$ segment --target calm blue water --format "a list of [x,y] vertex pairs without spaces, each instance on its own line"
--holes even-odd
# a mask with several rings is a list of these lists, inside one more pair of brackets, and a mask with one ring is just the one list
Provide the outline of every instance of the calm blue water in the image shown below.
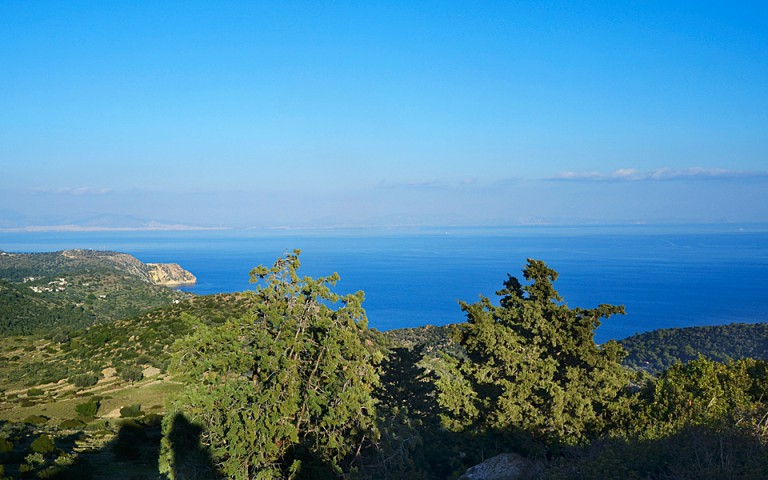
[[0,233],[0,250],[29,252],[81,248],[124,251],[146,262],[176,262],[197,275],[199,283],[188,290],[200,294],[239,291],[251,288],[248,273],[253,266],[271,263],[284,252],[300,247],[303,274],[315,277],[337,272],[343,277],[335,289],[340,293],[364,290],[370,326],[383,330],[428,324],[441,325],[464,320],[457,301],[474,302],[480,294],[493,297],[508,273],[520,278],[527,257],[541,259],[561,274],[555,285],[570,306],[594,307],[601,303],[624,304],[628,315],[609,318],[597,331],[598,342],[659,328],[768,321],[768,229],[761,227],[634,227],[528,227],[475,230],[470,229],[312,233],[231,231],[180,232],[59,233]]

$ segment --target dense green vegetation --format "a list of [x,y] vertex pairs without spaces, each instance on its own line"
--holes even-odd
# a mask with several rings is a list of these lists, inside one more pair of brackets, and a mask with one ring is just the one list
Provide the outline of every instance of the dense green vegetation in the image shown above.
[[175,402],[164,427],[167,441],[161,459],[161,471],[174,479],[187,477],[181,473],[201,467],[182,464],[176,459],[173,439],[178,422],[205,425],[205,441],[224,476],[235,479],[302,477],[309,478],[331,477],[349,470],[364,441],[379,436],[375,427],[375,408],[372,392],[379,380],[373,364],[381,353],[365,340],[366,319],[362,308],[363,292],[341,298],[329,289],[338,279],[338,274],[316,280],[298,276],[298,251],[278,260],[272,268],[259,267],[252,272],[252,280],[261,282],[253,294],[254,308],[249,314],[214,328],[200,327],[190,336],[176,343],[173,367],[186,382],[184,393]]
[[109,323],[102,323],[80,330],[66,328],[42,337],[7,337],[0,340],[0,358],[4,366],[0,370],[0,383],[30,385],[52,383],[66,378],[76,386],[83,387],[95,384],[102,370],[111,367],[122,371],[136,365],[151,365],[164,371],[170,360],[169,348],[173,341],[190,333],[193,326],[199,322],[209,325],[221,324],[228,318],[237,317],[248,311],[252,302],[245,294],[223,294],[201,297],[195,297],[164,308],[155,309],[145,313]]
[[107,323],[128,317],[150,309],[168,305],[189,297],[187,294],[151,283],[146,265],[128,255],[109,252],[78,251],[26,254],[0,254],[0,335],[29,335],[79,329],[98,323]]
[[467,322],[455,328],[455,340],[466,349],[467,357],[450,361],[450,373],[438,381],[439,403],[445,410],[444,425],[453,430],[470,430],[474,432],[521,430],[537,441],[544,443],[578,444],[607,431],[612,418],[626,414],[621,398],[623,389],[628,385],[629,376],[620,363],[625,353],[613,340],[599,348],[594,341],[594,331],[601,319],[623,311],[623,307],[604,305],[592,310],[572,309],[565,305],[552,285],[558,274],[539,261],[530,261],[523,274],[532,283],[524,288],[515,277],[509,277],[503,290],[499,291],[500,306],[494,306],[487,297],[472,305],[463,303],[461,308],[467,312]]
[[0,278],[15,282],[22,282],[31,278],[89,274],[96,273],[119,272],[123,274],[149,280],[148,268],[134,257],[127,254],[116,252],[88,250],[68,250],[57,252],[31,253],[0,253]]
[[635,335],[619,342],[629,352],[624,364],[636,369],[645,369],[654,373],[659,373],[671,367],[676,363],[686,363],[701,356],[722,362],[744,358],[752,358],[768,360],[768,323],[750,324],[736,324],[727,325],[665,329]]
[[0,280],[0,334],[10,334],[25,335],[42,332],[52,328],[76,328],[97,322],[97,317],[91,312],[87,312],[83,307],[76,304],[45,297],[30,290],[28,286],[15,284],[4,280]]
[[[523,272],[525,283],[509,276],[499,293],[498,303],[484,298],[473,304],[462,304],[468,321],[460,325],[379,332],[367,329],[361,293],[341,297],[332,291],[337,275],[316,279],[300,276],[298,251],[251,272],[258,287],[252,292],[191,298],[117,319],[100,320],[83,329],[77,317],[44,334],[0,338],[0,478],[156,478],[159,472],[170,478],[260,478],[455,479],[469,467],[502,452],[520,454],[529,478],[552,479],[593,478],[652,479],[765,478],[768,471],[768,364],[765,360],[766,325],[735,325],[654,332],[597,346],[592,337],[602,317],[622,312],[621,307],[573,308],[566,305],[553,286],[558,274],[539,261],[530,260]],[[17,310],[47,308],[25,283],[2,283],[15,297]],[[117,269],[109,274],[120,284],[125,271]]]

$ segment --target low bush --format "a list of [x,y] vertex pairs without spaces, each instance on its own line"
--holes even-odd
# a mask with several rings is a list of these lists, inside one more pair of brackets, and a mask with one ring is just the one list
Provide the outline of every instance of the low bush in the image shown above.
[[123,380],[132,383],[143,379],[143,370],[141,367],[135,366],[129,366],[123,367],[118,370],[119,377]]
[[87,373],[76,375],[70,378],[70,383],[80,388],[84,388],[96,385],[98,383],[99,377],[96,373],[89,372]]
[[157,427],[161,425],[163,417],[164,416],[156,413],[147,413],[141,421],[142,424],[151,427]]
[[76,413],[82,416],[89,417],[95,417],[97,413],[100,406],[100,402],[95,398],[93,398],[88,401],[84,403],[79,404],[75,406]]
[[141,405],[137,404],[132,404],[134,405],[125,406],[120,409],[120,418],[133,418],[142,416],[143,412],[141,410]]
[[44,455],[49,454],[55,452],[56,448],[54,442],[47,434],[43,434],[38,437],[31,443],[30,448],[32,452],[37,453]]
[[30,415],[23,420],[23,423],[30,425],[43,425],[47,423],[49,419],[50,418],[40,415]]
[[78,419],[68,419],[63,421],[59,425],[59,429],[68,429],[70,430],[79,429],[85,426],[85,422]]
[[39,388],[32,388],[27,391],[27,396],[30,397],[36,396],[40,396],[44,394],[43,390]]
[[9,439],[1,437],[0,437],[0,454],[5,453],[11,452],[13,448],[13,444]]

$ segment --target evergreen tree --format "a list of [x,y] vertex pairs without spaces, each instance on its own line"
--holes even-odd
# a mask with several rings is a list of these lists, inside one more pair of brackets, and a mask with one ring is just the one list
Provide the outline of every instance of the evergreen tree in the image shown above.
[[721,363],[701,357],[686,364],[677,363],[661,374],[657,381],[647,387],[644,393],[645,409],[639,413],[633,425],[639,434],[647,438],[655,438],[674,433],[688,426],[706,426],[722,430],[744,428],[764,435],[766,430],[758,425],[765,420],[766,400],[768,396],[768,362],[752,359],[743,359],[727,363]]
[[187,387],[166,418],[160,468],[174,479],[184,467],[173,462],[178,456],[173,443],[172,420],[181,414],[202,428],[201,443],[207,447],[222,474],[234,479],[305,478],[334,477],[352,468],[363,442],[377,437],[372,391],[379,381],[374,365],[380,361],[381,354],[363,337],[368,323],[362,306],[363,292],[342,297],[329,290],[339,279],[337,274],[315,280],[298,276],[300,251],[279,258],[272,268],[260,266],[251,271],[252,281],[260,283],[253,295],[254,309],[250,314],[217,327],[199,326],[196,332],[176,345],[172,369],[186,379]]
[[594,333],[601,319],[624,311],[623,307],[602,305],[594,309],[569,308],[552,285],[558,274],[540,261],[529,259],[523,274],[530,284],[524,287],[516,278],[509,276],[500,292],[500,307],[483,297],[475,304],[460,304],[467,315],[467,322],[455,328],[455,339],[466,349],[467,359],[448,359],[451,373],[445,375],[436,383],[440,392],[438,400],[444,411],[443,420],[447,427],[456,430],[492,431],[506,433],[523,432],[536,440],[551,444],[579,444],[608,428],[612,414],[627,410],[629,400],[621,394],[628,383],[628,373],[619,365],[626,352],[613,340],[600,347],[594,343]]

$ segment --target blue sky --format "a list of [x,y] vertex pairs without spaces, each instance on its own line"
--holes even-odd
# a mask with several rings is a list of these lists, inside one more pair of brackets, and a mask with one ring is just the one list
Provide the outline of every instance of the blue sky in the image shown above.
[[506,225],[540,223],[655,223],[768,222],[768,5],[763,2],[569,2],[430,2],[269,2],[7,1],[0,6],[0,228],[160,228],[170,225],[217,227],[449,225]]

